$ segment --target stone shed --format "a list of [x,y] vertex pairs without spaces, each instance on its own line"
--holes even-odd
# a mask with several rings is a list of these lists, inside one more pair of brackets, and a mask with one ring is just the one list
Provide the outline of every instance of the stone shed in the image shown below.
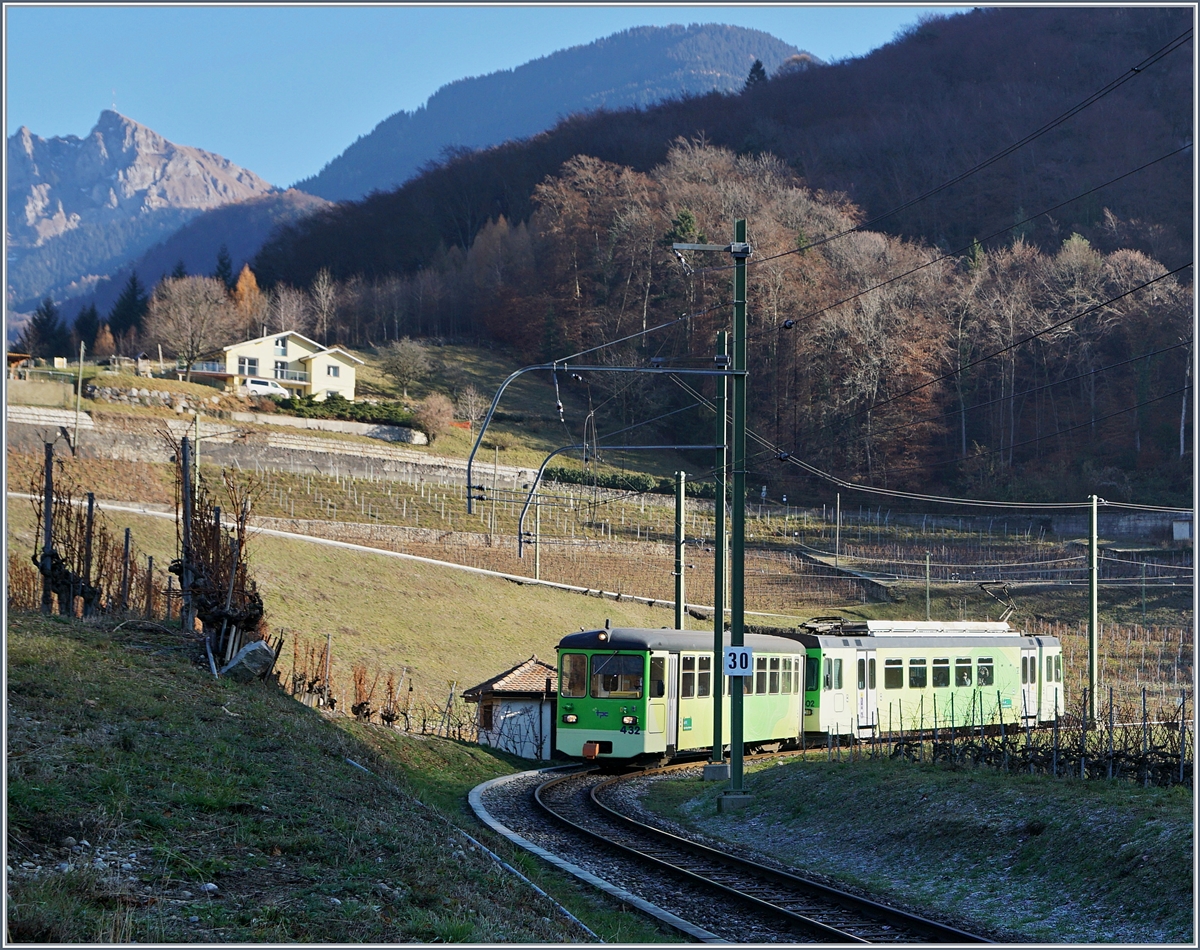
[[535,655],[528,660],[462,693],[463,699],[478,704],[478,741],[482,744],[525,758],[547,760],[553,756],[555,741],[555,716],[557,685],[557,672],[554,666],[538,659]]

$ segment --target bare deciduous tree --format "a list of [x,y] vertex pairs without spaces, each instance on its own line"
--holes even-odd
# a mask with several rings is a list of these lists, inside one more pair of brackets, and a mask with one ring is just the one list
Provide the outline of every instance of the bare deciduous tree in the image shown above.
[[408,337],[404,337],[388,345],[384,352],[384,356],[379,370],[402,388],[404,399],[408,399],[407,386],[419,379],[428,372],[430,364],[429,358],[424,346]]
[[322,268],[317,274],[313,281],[311,289],[311,296],[316,325],[316,330],[322,343],[328,346],[329,342],[328,338],[330,324],[336,319],[337,303],[337,288],[327,268]]
[[272,324],[275,330],[282,331],[292,330],[297,332],[306,333],[310,330],[311,310],[308,296],[304,291],[285,284],[278,284],[271,293],[270,310]]
[[154,290],[146,317],[144,335],[149,342],[161,343],[164,348],[184,361],[187,368],[187,381],[191,380],[192,364],[202,356],[231,341],[237,329],[237,317],[223,281],[206,277],[165,278]]
[[468,385],[459,395],[457,406],[459,415],[467,421],[472,431],[474,426],[482,417],[487,405],[485,399],[473,385]]

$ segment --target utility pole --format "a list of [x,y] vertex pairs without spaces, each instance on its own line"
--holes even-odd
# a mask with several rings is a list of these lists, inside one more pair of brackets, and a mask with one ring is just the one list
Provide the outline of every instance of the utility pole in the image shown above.
[[182,518],[181,587],[181,610],[180,619],[182,628],[190,634],[194,629],[192,590],[192,540],[191,536],[193,499],[192,492],[192,475],[190,451],[191,446],[187,435],[181,438],[181,453],[180,458],[181,470]]
[[1096,722],[1097,710],[1096,690],[1098,675],[1098,660],[1097,655],[1099,626],[1098,621],[1098,497],[1093,494],[1090,499],[1089,592],[1088,646],[1088,718],[1091,723]]
[[[712,666],[713,736],[710,763],[704,767],[703,776],[705,780],[723,781],[729,778],[729,765],[724,761],[723,744],[723,711],[724,675],[722,670],[724,633],[726,538],[726,494],[727,440],[726,398],[728,386],[726,377],[717,377],[715,408],[715,478],[716,490],[714,498],[714,605],[713,628],[714,642]],[[717,333],[717,351],[715,362],[723,368],[729,365],[728,334],[723,330]]]
[[[746,261],[751,251],[746,241],[746,223],[744,219],[736,219],[734,229],[734,239],[729,250],[734,259],[733,330],[734,334],[732,400],[733,419],[731,584],[731,647],[744,647],[745,515],[746,492],[747,356],[747,284]],[[718,809],[722,811],[741,808],[749,804],[750,797],[743,789],[743,691],[741,678],[735,678],[736,686],[731,682],[730,724],[731,764],[731,787],[718,800]]]
[[675,630],[685,630],[685,613],[684,608],[685,586],[684,572],[686,568],[684,555],[685,541],[685,487],[686,473],[680,470],[676,475],[675,546]]
[[41,563],[41,571],[43,578],[42,600],[41,605],[42,613],[47,615],[51,613],[52,600],[51,575],[53,559],[52,529],[53,513],[53,443],[46,442],[45,447],[43,517],[43,545]]
[[534,541],[535,555],[534,560],[535,580],[540,580],[540,501],[535,498],[535,526]]
[[75,456],[78,456],[79,422],[81,406],[82,382],[83,365],[84,359],[85,345],[82,340],[80,343],[79,366],[77,384],[77,393],[74,432],[72,443],[72,451]]
[[930,597],[930,553],[928,550],[925,555],[926,605],[926,621],[931,620]]
[[[841,525],[840,512],[840,491],[836,495],[835,539],[835,569],[840,567],[840,529]],[[860,536],[861,534],[861,520],[860,522]],[[860,509],[860,519],[861,517],[861,507]]]

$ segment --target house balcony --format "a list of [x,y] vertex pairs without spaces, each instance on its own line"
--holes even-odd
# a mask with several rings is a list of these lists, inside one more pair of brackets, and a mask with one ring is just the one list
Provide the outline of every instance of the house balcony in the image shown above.
[[309,379],[309,375],[307,371],[282,370],[274,370],[274,378],[278,380],[303,383],[307,383]]
[[[226,374],[226,366],[224,362],[220,361],[200,361],[192,363],[191,367],[192,372],[220,374]],[[177,364],[177,371],[182,372],[187,372],[187,367],[184,361],[178,359]]]

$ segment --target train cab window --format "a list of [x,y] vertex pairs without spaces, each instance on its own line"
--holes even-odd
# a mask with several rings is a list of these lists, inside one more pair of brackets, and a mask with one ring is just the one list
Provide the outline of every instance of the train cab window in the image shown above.
[[756,672],[754,693],[762,695],[768,693],[768,672],[767,667],[768,661],[768,657],[755,657]]
[[591,696],[595,698],[641,698],[643,692],[644,656],[620,654],[597,654],[592,656]]
[[780,694],[780,657],[771,657],[768,664],[769,674],[769,694]]
[[696,656],[681,656],[680,698],[692,698],[695,694],[695,680]]
[[662,657],[650,657],[650,697],[655,698],[663,698],[666,694],[666,660]]
[[994,684],[994,666],[992,657],[979,657],[977,664],[977,685],[981,687],[986,686],[990,686]]
[[561,685],[560,692],[563,697],[572,698],[578,698],[585,697],[587,693],[587,658],[585,654],[566,653],[562,655],[560,681]]
[[956,659],[955,666],[955,685],[958,687],[968,687],[972,685],[972,662],[970,657],[963,658],[961,657]]
[[903,687],[903,660],[898,659],[886,659],[884,666],[884,689],[898,689]]
[[1046,682],[1053,682],[1053,658],[1050,656],[1046,656],[1046,670],[1044,680]]
[[869,688],[873,690],[876,688],[876,660],[874,656],[869,658],[868,665],[868,678]]
[[827,691],[833,689],[833,676],[832,672],[833,664],[833,660],[827,657],[824,661],[823,689]]
[[840,659],[834,659],[833,682],[833,688],[836,690],[840,690],[843,686],[843,680],[842,673],[843,661]]
[[860,657],[857,661],[857,688],[863,691],[866,687],[866,659]]
[[926,687],[928,682],[928,675],[925,658],[912,658],[909,662],[909,687],[915,689],[922,689]]
[[1055,682],[1062,682],[1062,661],[1061,654],[1057,654],[1055,657]]
[[820,670],[820,661],[818,657],[805,656],[805,691],[817,691],[819,688]]
[[712,656],[701,656],[697,658],[698,667],[697,674],[697,686],[696,693],[697,697],[707,697],[711,695],[711,675]]
[[932,686],[935,688],[942,688],[949,687],[950,683],[950,675],[949,658],[935,658],[932,661]]
[[785,656],[782,660],[782,679],[781,692],[786,695],[793,694],[793,658]]

